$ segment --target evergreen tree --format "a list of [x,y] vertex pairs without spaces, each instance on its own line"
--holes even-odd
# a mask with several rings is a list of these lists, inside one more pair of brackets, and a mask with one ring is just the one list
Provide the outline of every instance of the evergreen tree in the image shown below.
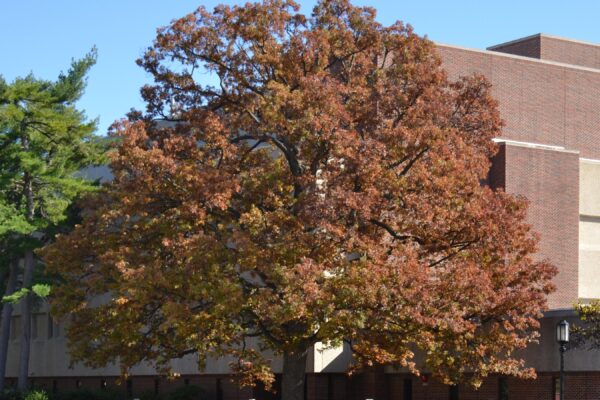
[[[31,75],[16,79],[10,84],[0,79],[0,243],[5,257],[23,259],[23,276],[21,289],[11,296],[11,300],[18,300],[21,308],[22,324],[18,382],[19,389],[26,390],[29,362],[32,297],[35,292],[40,292],[40,286],[34,287],[34,273],[39,263],[33,251],[52,237],[57,228],[64,225],[68,219],[70,206],[80,195],[93,189],[95,184],[77,175],[78,170],[101,161],[101,141],[93,135],[97,121],[88,121],[84,113],[76,108],[75,103],[82,97],[86,84],[86,75],[96,61],[95,48],[81,60],[74,60],[67,73],[61,73],[56,81],[41,80]],[[1,343],[7,340],[5,333],[7,329],[0,331],[0,373],[6,362],[6,353]]]

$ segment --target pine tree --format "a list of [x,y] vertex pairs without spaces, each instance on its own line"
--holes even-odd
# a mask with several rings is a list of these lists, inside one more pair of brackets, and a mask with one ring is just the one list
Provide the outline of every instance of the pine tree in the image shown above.
[[[96,50],[94,49],[81,60],[74,60],[67,73],[61,73],[55,82],[39,79],[30,74],[23,78],[17,78],[10,84],[0,79],[0,241],[4,253],[23,259],[23,274],[22,287],[12,298],[20,303],[22,319],[21,347],[19,365],[18,388],[23,391],[27,386],[31,329],[31,312],[35,270],[39,264],[34,251],[51,237],[53,232],[68,220],[69,208],[75,199],[94,188],[95,184],[79,176],[76,172],[87,166],[101,161],[101,141],[94,136],[96,121],[88,121],[84,113],[74,105],[83,95],[86,84],[86,75],[96,61]],[[6,354],[0,350],[0,363],[5,366]],[[1,337],[0,343],[7,338]]]

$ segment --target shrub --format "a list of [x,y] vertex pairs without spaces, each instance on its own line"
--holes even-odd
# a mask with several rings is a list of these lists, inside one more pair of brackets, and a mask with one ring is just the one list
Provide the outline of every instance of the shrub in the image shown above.
[[26,392],[21,392],[15,388],[8,388],[0,393],[0,400],[49,400],[49,396],[47,392],[43,390],[39,389],[33,389]]
[[158,394],[157,394],[152,390],[146,390],[148,391],[144,391],[140,396],[135,396],[137,397],[141,400],[163,400],[161,396]]
[[185,385],[169,393],[162,396],[163,400],[204,400],[208,399],[206,392],[201,388],[197,386],[193,385]]
[[0,394],[0,400],[22,400],[23,398],[22,393],[17,390],[14,388],[8,388],[3,390]]
[[23,400],[49,400],[49,396],[48,395],[45,391],[41,390],[32,390],[30,391],[25,393],[23,397]]
[[[52,396],[52,400],[126,400],[126,395],[121,391],[110,389],[97,389],[95,390],[91,389],[84,388],[71,391],[60,391],[56,393]],[[42,400],[40,399],[30,399],[33,400]]]

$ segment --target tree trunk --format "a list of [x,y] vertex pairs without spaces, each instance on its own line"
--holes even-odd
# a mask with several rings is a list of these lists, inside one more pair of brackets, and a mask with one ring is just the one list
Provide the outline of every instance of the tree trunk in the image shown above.
[[[31,331],[31,318],[32,294],[28,293],[21,301],[21,313],[22,331],[20,340],[21,342],[19,362],[18,379],[17,387],[21,391],[27,390],[28,384],[29,359],[30,353]],[[22,288],[30,288],[32,282],[35,263],[33,252],[33,250],[28,250],[25,252],[24,263],[24,271]]]
[[292,353],[285,352],[283,358],[282,391],[282,400],[304,400],[305,392],[306,362],[307,360],[308,350],[303,350],[305,351]]
[[[21,315],[22,329],[21,338],[17,388],[21,391],[26,391],[28,384],[29,361],[31,340],[31,320],[32,294],[28,293],[21,301]],[[26,217],[29,222],[34,222],[35,210],[33,184],[33,178],[29,171],[26,171],[23,176],[23,194],[25,198],[27,207],[26,213]],[[24,269],[22,287],[30,290],[32,283],[35,264],[33,249],[27,249],[24,255]],[[22,129],[22,146],[24,151],[29,151],[29,138],[24,129]]]
[[[1,393],[4,389],[7,357],[10,334],[10,327],[13,307],[11,303],[5,303],[3,306],[0,321],[0,391]],[[19,261],[18,258],[10,262],[10,267],[8,279],[5,292],[6,296],[13,294],[16,288],[16,284],[18,272],[18,265]]]

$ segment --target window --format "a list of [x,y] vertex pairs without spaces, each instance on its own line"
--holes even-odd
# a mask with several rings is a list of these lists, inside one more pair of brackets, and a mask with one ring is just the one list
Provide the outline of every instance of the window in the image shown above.
[[553,380],[553,390],[554,394],[553,398],[556,400],[560,400],[560,380],[558,377],[554,377]]
[[216,386],[216,399],[219,400],[223,400],[223,390],[222,385],[221,378],[217,378],[215,382]]
[[57,321],[55,321],[53,317],[49,314],[47,314],[47,336],[49,339],[52,338],[56,338],[60,336],[60,327]]
[[31,319],[31,338],[33,339],[37,339],[38,337],[38,319],[36,314],[32,314]]
[[48,318],[46,313],[36,313],[32,315],[31,335],[32,339],[42,339],[46,338],[48,326],[47,325],[47,318]]
[[59,322],[60,321],[55,321],[53,318],[53,334],[55,338],[61,336],[61,326]]
[[507,378],[505,377],[500,377],[498,381],[499,396],[498,394],[498,396],[499,400],[507,400],[509,399],[508,394],[508,385]]
[[457,384],[449,387],[449,400],[458,400],[459,398],[459,392]]
[[410,379],[404,379],[403,386],[403,400],[412,400],[413,396],[412,395],[412,379],[408,378]]
[[11,316],[10,335],[10,339],[13,340],[18,340],[20,337],[22,331],[20,330],[22,329],[21,324],[21,317],[19,316],[13,316],[12,318]]

